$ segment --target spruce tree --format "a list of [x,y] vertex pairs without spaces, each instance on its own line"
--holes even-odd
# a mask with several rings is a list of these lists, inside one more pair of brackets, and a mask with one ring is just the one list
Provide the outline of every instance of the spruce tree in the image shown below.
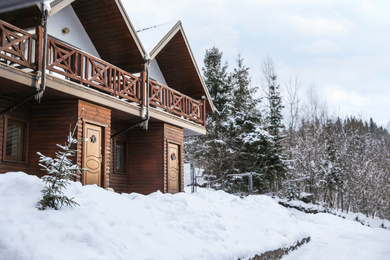
[[284,179],[287,168],[285,161],[286,157],[284,153],[283,144],[284,137],[282,131],[284,127],[282,123],[282,110],[283,108],[281,96],[279,91],[280,87],[277,81],[277,77],[272,60],[269,58],[263,63],[263,73],[266,81],[267,89],[268,113],[266,119],[266,124],[265,128],[268,133],[268,141],[266,145],[266,157],[264,163],[264,173],[266,178],[269,183],[270,190],[273,192],[278,192],[282,184],[282,179]]
[[261,170],[261,158],[258,153],[265,139],[264,132],[260,126],[263,123],[261,114],[259,109],[260,99],[255,97],[257,88],[251,86],[251,81],[249,75],[249,68],[244,65],[244,59],[239,55],[237,59],[236,67],[231,75],[231,84],[233,88],[233,96],[232,105],[230,135],[233,141],[231,149],[234,151],[235,155],[234,173],[237,174],[235,181],[231,183],[232,190],[240,179],[241,183],[235,191],[248,192],[248,176],[252,176],[253,184],[253,188],[255,192],[261,192],[263,189],[263,182]]
[[188,138],[185,143],[187,159],[196,162],[197,167],[204,168],[204,174],[207,175],[210,185],[219,188],[223,188],[223,181],[226,175],[230,173],[234,162],[234,152],[230,149],[232,140],[229,133],[232,105],[232,90],[227,71],[228,65],[222,63],[222,53],[218,48],[214,47],[206,51],[203,72],[205,82],[215,107],[215,111],[207,114],[206,123],[206,128],[207,134],[204,136]]

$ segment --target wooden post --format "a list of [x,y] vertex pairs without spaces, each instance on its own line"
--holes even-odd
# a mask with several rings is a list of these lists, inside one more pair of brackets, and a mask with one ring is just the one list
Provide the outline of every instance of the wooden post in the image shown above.
[[42,16],[37,19],[36,31],[36,35],[35,52],[35,64],[34,69],[36,72],[40,72],[42,71],[43,61],[43,37],[44,33],[43,22]]
[[147,82],[146,81],[146,73],[145,71],[141,71],[140,74],[141,90],[141,95],[140,100],[141,98],[141,104],[144,108],[145,105],[146,107],[147,101],[146,99],[148,98],[146,92],[147,94],[146,88],[150,86],[146,86]]
[[202,102],[203,107],[203,111],[201,112],[203,112],[202,117],[203,122],[203,126],[206,127],[206,99],[203,99]]

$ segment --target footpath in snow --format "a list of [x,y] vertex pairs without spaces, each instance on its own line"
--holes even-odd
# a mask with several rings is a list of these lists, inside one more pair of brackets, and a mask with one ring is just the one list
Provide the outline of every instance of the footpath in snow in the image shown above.
[[66,192],[67,197],[73,197],[81,206],[73,208],[65,207],[59,210],[37,211],[36,204],[41,198],[42,183],[39,178],[18,172],[14,173],[0,174],[0,260],[27,260],[109,259],[113,260],[146,259],[246,259],[276,249],[290,246],[306,237],[311,236],[311,241],[282,259],[390,259],[390,230],[363,226],[357,222],[325,214],[313,215],[282,207],[274,200],[266,196],[249,196],[243,199],[220,191],[201,190],[196,194],[181,193],[173,195],[157,192],[147,196],[136,194],[117,194],[95,186],[83,186],[79,183],[71,183]]

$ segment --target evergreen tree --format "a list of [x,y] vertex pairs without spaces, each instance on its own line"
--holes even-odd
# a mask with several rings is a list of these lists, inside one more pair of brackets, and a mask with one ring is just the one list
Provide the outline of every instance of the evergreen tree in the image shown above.
[[71,146],[79,142],[74,136],[77,128],[77,123],[73,130],[69,134],[65,145],[56,144],[63,151],[56,152],[56,158],[48,157],[38,152],[40,157],[39,164],[48,175],[43,176],[42,179],[46,186],[41,190],[43,197],[38,203],[36,207],[40,210],[44,210],[48,208],[53,208],[57,210],[64,205],[71,206],[80,205],[72,199],[65,196],[63,190],[69,185],[71,180],[77,177],[77,173],[81,173],[78,165],[72,163],[69,157],[75,156],[77,150],[71,149]]
[[189,138],[186,141],[186,149],[187,159],[195,161],[199,167],[204,168],[204,174],[208,176],[210,185],[216,187],[221,187],[223,178],[233,170],[234,166],[234,151],[230,149],[232,146],[232,140],[229,131],[231,125],[232,95],[232,90],[227,71],[227,63],[222,64],[222,53],[218,48],[214,47],[206,51],[204,62],[205,66],[203,69],[204,79],[215,107],[215,111],[211,113],[207,114],[206,123],[206,128],[207,134],[204,136]]
[[287,169],[285,161],[286,155],[284,154],[283,141],[284,137],[282,133],[284,126],[282,123],[282,110],[283,108],[281,96],[279,91],[280,87],[277,81],[277,77],[272,60],[269,58],[263,63],[263,73],[266,81],[267,87],[268,113],[266,119],[266,129],[269,135],[266,150],[266,156],[264,164],[264,171],[266,178],[269,182],[270,190],[274,192],[278,192],[282,185],[282,178],[284,180]]
[[[264,131],[261,126],[263,123],[262,116],[259,109],[260,99],[254,97],[257,91],[257,87],[250,87],[249,68],[245,66],[243,59],[239,54],[236,67],[231,75],[231,82],[233,89],[233,105],[231,114],[232,116],[231,122],[230,135],[233,140],[233,145],[232,150],[236,153],[235,169],[236,174],[241,174],[241,181],[247,185],[240,185],[240,187],[248,187],[248,182],[251,178],[254,184],[253,187],[254,191],[258,193],[264,191],[264,182],[261,168],[262,164],[262,158],[259,154],[259,151],[263,151],[264,141],[266,140],[264,136]],[[248,190],[242,190],[243,193]],[[247,176],[253,176],[250,178]]]
[[320,178],[324,189],[323,193],[323,199],[331,209],[336,205],[336,197],[338,192],[342,197],[343,187],[343,180],[342,171],[340,165],[340,156],[334,136],[333,127],[333,122],[329,118],[325,128],[326,136],[325,140],[326,144],[326,156],[321,165]]

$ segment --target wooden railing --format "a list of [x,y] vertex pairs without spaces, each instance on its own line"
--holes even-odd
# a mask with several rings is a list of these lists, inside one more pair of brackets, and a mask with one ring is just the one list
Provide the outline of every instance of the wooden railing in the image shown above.
[[150,97],[149,101],[151,105],[161,109],[167,112],[184,118],[195,122],[200,124],[205,125],[205,100],[201,101],[198,101],[187,96],[179,92],[165,86],[151,79],[149,83],[150,91]]
[[142,103],[142,95],[143,95],[141,79],[127,72],[104,61],[68,45],[48,36],[48,61],[47,69],[54,72],[62,75],[76,82],[130,102]]
[[[140,105],[145,106],[146,102],[145,97],[145,88],[146,84],[144,71],[140,71],[140,77],[135,76],[113,65],[54,38],[48,36],[47,47],[47,70],[60,75],[67,79],[85,86],[113,96],[127,102],[133,102]],[[0,62],[4,62],[9,65],[39,71],[42,67],[42,38],[43,32],[42,27],[38,26],[36,36],[28,33],[14,26],[0,20]],[[149,101],[151,106],[166,112],[203,125],[205,126],[205,100],[198,101],[153,80],[149,80]]]
[[32,69],[34,69],[35,57],[34,58],[35,52],[36,36],[28,33],[12,25],[7,23],[0,20],[0,61],[14,67],[22,67]]

